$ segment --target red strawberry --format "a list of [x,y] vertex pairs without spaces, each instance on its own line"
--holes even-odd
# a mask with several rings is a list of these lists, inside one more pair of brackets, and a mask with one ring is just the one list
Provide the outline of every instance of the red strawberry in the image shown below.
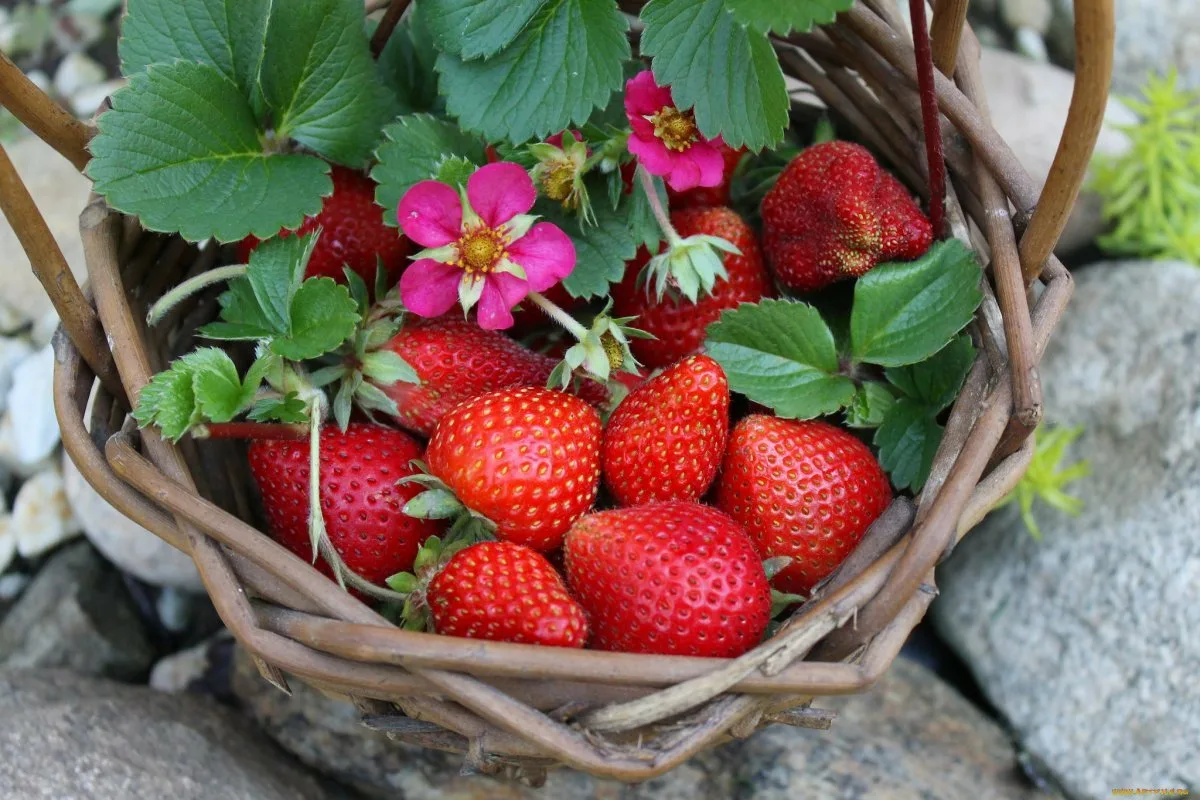
[[837,281],[863,275],[881,262],[917,259],[932,245],[932,225],[896,178],[882,169],[865,147],[842,141],[832,141],[810,146],[794,158],[765,197],[761,208],[764,228],[763,249],[779,283],[791,291],[812,292]]
[[592,633],[591,646],[599,650],[713,657],[735,657],[758,645],[769,621],[772,599],[760,558],[744,531],[724,513],[701,504],[672,501],[589,514],[573,525],[564,542],[569,586],[589,616]]
[[[381,584],[394,573],[410,570],[421,542],[441,529],[440,523],[414,519],[401,512],[406,502],[422,490],[418,486],[394,484],[398,479],[414,474],[409,462],[422,456],[419,444],[403,431],[354,422],[343,432],[335,426],[324,427],[320,439],[320,490],[321,504],[329,540],[348,568],[372,583]],[[312,553],[309,535],[309,447],[307,441],[256,440],[250,443],[248,455],[251,473],[261,493],[272,537],[302,558],[311,559]]]
[[[404,268],[410,245],[396,227],[384,224],[384,209],[375,203],[375,182],[360,172],[339,166],[332,166],[333,194],[325,198],[321,212],[315,216],[306,218],[296,232],[306,234],[318,228],[322,230],[307,267],[306,277],[325,276],[344,282],[343,265],[348,266],[362,277],[368,286],[374,286],[378,258],[388,272],[390,281],[394,282]],[[238,244],[239,259],[245,264],[259,240],[251,235]],[[284,229],[279,235],[288,237],[295,232]]]
[[755,302],[773,293],[754,231],[732,209],[717,207],[704,209],[689,209],[670,213],[672,224],[681,236],[705,234],[721,237],[738,247],[742,255],[723,254],[724,264],[729,276],[727,280],[718,280],[712,294],[692,303],[681,297],[664,296],[662,300],[653,299],[644,286],[638,287],[637,277],[651,256],[644,248],[627,266],[624,280],[613,289],[614,316],[637,316],[631,324],[656,336],[656,340],[634,339],[631,345],[634,355],[650,367],[666,366],[698,350],[703,343],[707,326],[718,319],[723,311],[745,302]]
[[724,161],[724,177],[719,185],[712,187],[698,187],[680,192],[667,188],[667,192],[670,208],[675,209],[711,207],[716,206],[728,206],[730,202],[730,186],[733,174],[741,159],[746,152],[745,148],[734,149],[722,142],[719,147]]
[[720,365],[708,356],[694,354],[642,384],[620,403],[609,419],[603,440],[602,461],[606,484],[620,505],[629,506],[664,500],[698,501],[717,474],[724,451],[728,432],[730,399],[727,379]]
[[717,487],[717,505],[744,526],[763,558],[789,555],[793,560],[773,581],[776,588],[789,593],[807,594],[849,555],[872,522],[885,510],[893,497],[887,477],[866,445],[847,432],[822,421],[796,421],[751,414],[736,425],[731,434]]
[[[421,380],[420,385],[399,382],[381,388],[400,408],[399,424],[423,435],[429,435],[444,414],[462,401],[493,391],[523,386],[544,386],[559,359],[531,351],[500,332],[484,330],[474,323],[452,315],[433,319],[409,318],[400,332],[385,346],[397,353],[411,365]],[[595,381],[586,381],[579,384],[579,395],[598,406],[607,400],[607,391]]]
[[426,599],[436,632],[443,635],[562,647],[583,647],[588,635],[587,621],[582,608],[570,595],[561,577],[543,555],[525,546],[505,541],[484,541],[456,553],[431,580],[426,593]]
[[523,544],[545,553],[559,547],[569,526],[590,508],[597,494],[600,476],[601,421],[596,411],[578,397],[542,388],[526,387],[489,393],[463,402],[441,418],[426,450],[429,472],[448,486],[463,505],[495,522],[497,538]]

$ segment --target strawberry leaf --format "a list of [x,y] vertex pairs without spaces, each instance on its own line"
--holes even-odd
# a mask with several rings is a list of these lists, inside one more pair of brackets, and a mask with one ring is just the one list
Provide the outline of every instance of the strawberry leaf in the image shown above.
[[652,68],[659,85],[670,85],[673,98],[683,108],[692,108],[700,131],[709,139],[721,135],[729,146],[757,150],[780,142],[788,122],[789,102],[783,75],[773,48],[764,33],[744,27],[727,9],[724,0],[653,0],[640,12],[645,28],[641,41],[641,53],[652,57]]
[[328,163],[307,154],[265,154],[253,111],[237,85],[211,65],[182,61],[152,67],[131,77],[129,85],[112,95],[112,109],[98,118],[99,134],[89,143],[93,157],[86,169],[96,188],[116,210],[139,216],[146,229],[180,233],[185,239],[197,241],[212,237],[224,242],[243,239],[248,233],[266,239],[285,227],[298,228],[305,215],[319,213],[323,196],[332,192]]
[[874,443],[878,449],[880,465],[888,472],[894,485],[901,490],[908,489],[915,493],[920,491],[928,477],[935,454],[945,429],[936,419],[936,413],[920,403],[908,398],[900,398],[888,411],[874,436]]
[[378,163],[371,172],[371,177],[377,182],[376,201],[384,210],[384,222],[394,227],[398,225],[396,214],[400,199],[414,185],[422,180],[433,179],[446,156],[459,156],[477,165],[486,163],[484,144],[478,137],[464,133],[451,123],[428,114],[414,114],[401,117],[384,129],[384,140],[375,153]]
[[[628,23],[612,0],[548,0],[505,48],[489,59],[465,60],[454,52],[443,51],[435,64],[440,76],[440,91],[445,95],[448,110],[466,130],[476,131],[495,141],[506,139],[516,144],[534,137],[542,138],[577,124],[585,123],[595,108],[606,105],[623,80],[622,64],[631,54],[626,32]],[[526,2],[516,4],[526,10]]]
[[[657,252],[663,236],[661,228],[652,210],[646,193],[643,189],[641,175],[635,172],[633,183],[633,190],[627,198],[629,225],[638,246],[645,246],[652,254]],[[665,185],[661,177],[653,176],[650,180],[663,208],[669,208]],[[618,169],[614,173],[618,185],[622,184]],[[635,169],[639,172],[645,169],[639,164]]]
[[206,347],[196,350],[172,362],[168,369],[154,376],[141,392],[133,415],[142,428],[155,423],[166,438],[177,440],[193,426],[203,421],[227,422],[251,404],[263,377],[263,369],[252,367],[245,381],[241,380],[232,359],[221,349]]
[[975,358],[975,349],[969,337],[964,335],[955,338],[947,346],[930,358],[920,363],[904,367],[886,369],[885,374],[890,382],[907,396],[925,405],[935,414],[949,406],[957,395]]
[[299,361],[316,358],[334,350],[354,334],[360,320],[356,303],[345,286],[334,282],[330,277],[307,279],[295,294],[290,309],[289,329],[285,334],[272,339],[270,349],[284,358]]
[[535,211],[564,230],[573,241],[576,253],[576,263],[572,272],[563,281],[563,286],[571,296],[585,299],[607,295],[611,282],[618,281],[623,277],[626,262],[636,254],[637,246],[623,210],[614,211],[606,202],[594,205],[595,225],[583,225],[579,217],[566,215],[559,204],[543,200],[535,207]]
[[283,397],[274,397],[264,398],[256,402],[251,408],[248,414],[248,419],[261,422],[270,421],[276,421],[295,424],[308,422],[308,407],[298,396],[294,391]]
[[400,382],[419,384],[420,380],[416,372],[400,355],[393,351],[383,349],[367,353],[361,358],[361,368],[364,376],[379,384],[388,385]]
[[879,426],[897,399],[885,384],[874,381],[866,381],[858,388],[852,401],[846,410],[846,425],[853,428],[875,428]]
[[837,13],[852,8],[853,0],[791,0],[784,2],[777,0],[724,0],[725,5],[739,22],[763,33],[770,32],[780,35],[787,35],[790,31],[806,32],[816,24],[826,24],[834,21]]
[[434,44],[440,51],[453,53],[463,59],[490,58],[511,43],[545,3],[545,0],[423,0],[420,6],[428,17]]
[[804,303],[782,300],[765,300],[757,304],[743,304],[736,309],[724,312],[718,321],[709,326],[706,350],[723,368],[729,380],[730,389],[746,396],[753,401],[773,408],[780,417],[809,419],[836,411],[850,403],[855,394],[855,385],[850,379],[837,374],[839,366],[832,333],[815,308]]
[[393,32],[378,59],[378,67],[384,84],[391,89],[400,114],[432,111],[440,104],[436,74],[434,67],[437,55],[429,28],[425,23],[424,4],[412,6],[401,22]]
[[980,287],[981,271],[974,254],[960,241],[953,239],[936,243],[917,261],[880,265],[861,277],[855,285],[851,325],[852,356],[855,360],[887,367],[895,367],[918,363],[935,354],[969,323],[982,298]]
[[165,438],[176,441],[193,425],[199,421],[199,411],[193,388],[193,374],[185,366],[173,364],[168,370],[156,374],[141,391],[133,416],[142,428],[156,424]]

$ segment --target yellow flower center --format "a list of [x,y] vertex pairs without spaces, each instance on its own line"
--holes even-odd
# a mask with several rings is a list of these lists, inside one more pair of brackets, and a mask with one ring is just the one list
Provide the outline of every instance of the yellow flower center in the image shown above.
[[611,332],[606,331],[600,338],[601,345],[609,361],[610,369],[615,370],[620,369],[624,363],[624,349],[620,343]]
[[571,194],[573,190],[576,171],[574,163],[568,160],[563,160],[547,164],[546,170],[541,179],[541,185],[544,193],[550,200],[565,201]]
[[463,235],[457,242],[459,257],[457,265],[469,273],[490,273],[505,256],[505,237],[498,231],[485,226],[480,226]]
[[654,127],[654,133],[664,144],[670,150],[681,152],[686,150],[699,139],[699,134],[692,111],[680,111],[672,106],[664,106],[659,112],[648,119]]

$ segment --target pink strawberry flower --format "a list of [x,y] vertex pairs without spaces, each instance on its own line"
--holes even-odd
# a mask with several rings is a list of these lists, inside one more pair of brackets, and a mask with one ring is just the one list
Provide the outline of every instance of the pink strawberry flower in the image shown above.
[[398,288],[406,309],[426,318],[444,314],[458,302],[466,312],[478,304],[477,320],[484,329],[506,329],[514,323],[511,310],[531,292],[543,292],[570,274],[577,259],[572,241],[559,227],[528,214],[537,197],[531,177],[518,165],[501,161],[477,169],[469,178],[464,192],[432,179],[411,186],[399,203],[398,222],[406,237],[424,247],[402,276]]
[[647,70],[639,73],[627,82],[624,101],[626,113],[632,129],[627,148],[650,174],[662,176],[673,190],[682,191],[701,186],[717,186],[722,182],[724,170],[723,158],[720,150],[721,138],[707,139],[700,133],[691,110],[680,111],[675,105],[669,88],[658,86],[651,71]]

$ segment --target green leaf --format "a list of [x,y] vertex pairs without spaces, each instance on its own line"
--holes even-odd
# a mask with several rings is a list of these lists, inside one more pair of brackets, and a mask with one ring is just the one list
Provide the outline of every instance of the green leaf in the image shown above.
[[306,154],[264,154],[253,114],[237,85],[210,65],[181,61],[167,65],[155,65],[131,78],[128,86],[112,95],[113,109],[98,118],[99,134],[89,143],[93,157],[86,169],[96,188],[116,210],[138,216],[150,231],[180,232],[185,239],[197,241],[212,237],[224,242],[240,240],[250,233],[265,240],[283,228],[298,228],[305,215],[319,213],[323,196],[332,192],[328,163]]
[[909,397],[927,405],[935,414],[950,405],[957,395],[974,361],[975,349],[967,335],[955,337],[947,346],[930,358],[917,364],[904,367],[890,368],[885,371],[886,378]]
[[879,426],[895,402],[896,398],[884,383],[873,381],[866,381],[859,387],[846,411],[846,425],[853,428],[874,428]]
[[545,0],[422,0],[420,6],[428,16],[433,42],[438,50],[451,53],[465,60],[491,57],[510,44],[544,4]]
[[[657,252],[663,237],[662,230],[652,211],[647,195],[643,188],[639,173],[645,169],[639,164],[636,169],[632,193],[626,198],[629,227],[638,246],[645,246],[652,254]],[[660,177],[655,176],[650,179],[663,208],[669,208],[665,185]],[[617,170],[618,180],[620,184],[619,173]]]
[[653,0],[640,12],[645,28],[641,41],[641,53],[653,57],[652,68],[659,85],[670,85],[674,101],[682,108],[693,108],[698,127],[706,137],[722,136],[728,145],[756,150],[779,143],[788,123],[789,102],[783,75],[774,51],[765,34],[743,27],[726,9],[723,0]]
[[878,266],[859,279],[855,286],[851,325],[852,353],[855,360],[890,367],[912,364],[922,361],[940,350],[969,323],[982,298],[980,287],[981,271],[973,253],[957,239],[935,243],[925,255],[916,261]]
[[264,316],[277,331],[287,331],[293,299],[303,281],[308,262],[318,237],[314,233],[302,236],[276,237],[261,244],[251,253],[246,277]]
[[478,166],[472,161],[461,156],[444,156],[436,168],[435,179],[454,187],[465,187],[470,177]]
[[308,407],[298,396],[294,391],[283,397],[275,397],[263,398],[256,402],[247,415],[250,420],[262,422],[269,421],[275,421],[298,424],[308,422]]
[[263,368],[252,368],[245,383],[241,380],[232,359],[222,350],[205,346],[173,361],[168,369],[154,376],[142,391],[134,417],[142,427],[156,423],[166,438],[177,440],[194,425],[202,421],[228,422],[251,403],[263,377]]
[[826,24],[834,21],[838,12],[850,9],[853,5],[853,0],[788,0],[784,2],[777,0],[725,0],[725,5],[739,22],[763,33],[770,32],[780,35],[787,35],[790,31],[806,32],[816,24]]
[[351,166],[362,166],[375,147],[382,123],[393,115],[394,107],[378,76],[365,34],[362,0],[305,0],[283,4],[272,12],[268,23],[260,77],[263,94],[273,116],[277,135],[290,137],[333,161]]
[[463,509],[463,505],[451,491],[439,489],[430,489],[415,496],[405,504],[402,512],[408,516],[420,519],[447,519],[458,515]]
[[[222,350],[210,347],[196,350],[184,357],[184,361],[194,373],[194,391],[198,407],[206,419],[215,422],[226,422],[230,420],[252,402],[258,385],[244,385],[231,358]],[[261,383],[261,374],[257,379]]]
[[814,307],[803,303],[783,300],[765,300],[755,305],[745,304],[724,313],[718,321],[709,326],[705,351],[722,366],[729,380],[730,388],[756,402],[771,407],[782,417],[809,419],[838,410],[852,401],[856,387],[849,378],[836,374],[839,366],[832,334]]
[[908,398],[900,398],[889,410],[875,434],[874,443],[878,449],[880,464],[889,474],[894,485],[899,489],[908,489],[915,493],[920,491],[928,477],[935,453],[945,430],[936,420],[936,412],[918,402]]
[[461,156],[480,166],[486,162],[484,143],[477,137],[464,133],[451,123],[428,114],[415,114],[401,117],[384,129],[384,140],[376,152],[377,163],[370,175],[377,183],[376,202],[385,209],[384,218],[388,225],[397,226],[396,211],[400,200],[406,191],[420,181],[433,178],[445,156]]
[[589,298],[608,295],[610,283],[621,280],[625,269],[625,263],[635,255],[637,247],[624,215],[614,211],[605,202],[594,205],[596,224],[584,226],[578,217],[567,216],[556,203],[543,202],[538,204],[535,210],[560,227],[571,237],[576,249],[576,263],[572,272],[563,282],[564,287],[572,297]]
[[441,77],[440,90],[445,96],[448,110],[466,130],[478,131],[491,140],[506,139],[517,144],[534,137],[543,138],[573,125],[585,123],[595,108],[605,105],[623,80],[622,64],[631,54],[626,32],[628,23],[611,0],[549,0],[508,46],[491,59],[466,61],[450,52],[441,52],[436,65]]
[[142,428],[156,424],[165,438],[176,441],[194,424],[199,421],[199,411],[193,388],[193,374],[185,367],[176,368],[174,364],[169,369],[154,375],[141,391],[133,416]]
[[420,380],[414,369],[397,353],[391,350],[383,349],[364,354],[361,363],[361,368],[364,375],[377,383],[387,386],[399,382],[419,384]]
[[400,25],[393,32],[378,59],[378,68],[385,85],[391,90],[400,114],[431,111],[439,104],[436,73],[434,67],[437,55],[429,28],[425,23],[425,3],[411,6]]
[[272,340],[270,346],[272,351],[287,359],[301,361],[319,357],[337,348],[354,333],[360,320],[356,303],[346,287],[326,277],[306,279],[295,295],[290,306],[290,326],[287,333]]

